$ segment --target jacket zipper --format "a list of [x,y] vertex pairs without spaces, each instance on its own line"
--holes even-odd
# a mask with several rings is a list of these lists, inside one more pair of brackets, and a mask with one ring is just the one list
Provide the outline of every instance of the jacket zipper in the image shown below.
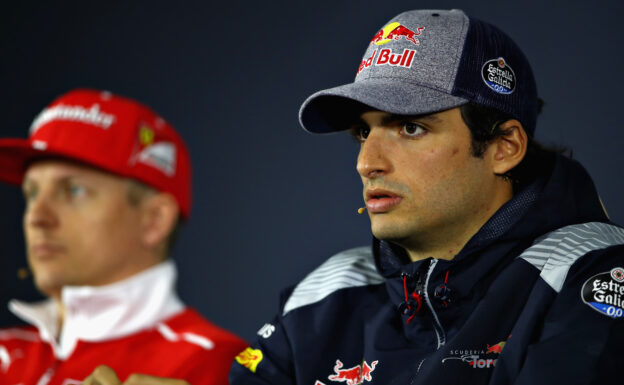
[[433,316],[434,320],[434,329],[436,333],[437,339],[437,349],[439,349],[445,345],[445,333],[443,328],[436,313],[429,297],[428,290],[429,280],[432,273],[437,263],[437,259],[432,258],[428,269],[425,282],[424,293],[425,300],[430,311]]

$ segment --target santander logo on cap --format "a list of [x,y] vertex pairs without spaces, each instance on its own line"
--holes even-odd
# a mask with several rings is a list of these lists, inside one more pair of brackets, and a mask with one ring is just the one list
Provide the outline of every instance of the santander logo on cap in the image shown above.
[[171,193],[177,199],[183,217],[187,218],[190,210],[191,192],[191,172],[190,157],[185,143],[173,127],[147,106],[134,100],[105,91],[86,89],[76,89],[60,96],[37,115],[29,128],[29,139],[0,139],[0,180],[19,185],[29,162],[42,157],[57,157],[77,161],[123,177],[135,179],[161,191]]
[[[92,155],[100,164],[105,165],[108,160],[111,164],[120,160],[114,158],[113,154],[122,154],[121,148],[129,146],[125,152],[128,166],[133,167],[139,162],[159,171],[168,177],[175,177],[177,147],[171,136],[172,128],[160,117],[147,108],[132,100],[116,96],[106,91],[76,90],[62,96],[40,113],[34,120],[29,129],[32,147],[41,151],[62,151],[80,157],[81,153],[86,157]],[[39,132],[45,128],[46,132]]]
[[76,121],[97,126],[104,129],[108,129],[114,122],[116,118],[115,115],[102,112],[101,113],[99,104],[94,104],[88,108],[81,106],[72,106],[60,104],[53,107],[44,109],[34,120],[29,130],[30,134],[32,135],[43,125],[55,120]]

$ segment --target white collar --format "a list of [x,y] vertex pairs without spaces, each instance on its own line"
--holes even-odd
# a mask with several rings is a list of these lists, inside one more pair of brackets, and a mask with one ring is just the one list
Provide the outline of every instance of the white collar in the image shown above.
[[78,340],[97,342],[122,337],[153,326],[175,314],[183,310],[184,306],[175,293],[175,284],[177,273],[175,265],[170,259],[126,279],[109,285],[96,287],[88,286],[68,286],[62,288],[61,300],[65,307],[65,315],[62,330],[58,334],[58,308],[51,299],[35,303],[28,303],[12,299],[9,304],[9,309],[24,321],[37,327],[41,338],[51,344],[57,358],[66,360],[72,353]]

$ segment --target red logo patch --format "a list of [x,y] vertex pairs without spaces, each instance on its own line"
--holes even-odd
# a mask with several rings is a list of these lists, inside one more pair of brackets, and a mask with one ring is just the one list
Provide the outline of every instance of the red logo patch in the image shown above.
[[374,370],[379,361],[375,360],[370,365],[364,360],[361,365],[357,365],[353,367],[342,370],[343,364],[340,360],[336,360],[336,364],[334,367],[335,374],[328,376],[328,379],[335,382],[347,382],[347,385],[356,385],[361,384],[365,381],[371,382],[372,378],[371,374]]
[[370,44],[381,45],[385,44],[392,41],[397,41],[402,38],[413,43],[415,45],[419,45],[419,40],[415,37],[420,35],[425,28],[423,27],[416,27],[416,32],[404,26],[397,22],[393,22],[385,26],[375,34],[370,43]]

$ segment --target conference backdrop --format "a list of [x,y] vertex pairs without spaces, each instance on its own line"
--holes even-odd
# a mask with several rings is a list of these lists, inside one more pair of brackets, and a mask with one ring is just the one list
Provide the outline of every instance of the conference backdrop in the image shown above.
[[[541,97],[547,102],[535,135],[544,143],[566,145],[591,174],[613,221],[624,223],[624,204],[621,199],[624,132],[622,121],[623,1],[599,1],[428,1],[227,1],[153,1],[13,2],[4,5],[0,18],[0,137],[25,137],[32,118],[56,96],[78,86],[105,89],[144,101],[177,127],[189,145],[193,164],[194,204],[190,221],[184,226],[173,256],[179,267],[178,287],[183,299],[215,322],[249,339],[278,311],[280,290],[298,282],[313,268],[338,251],[371,242],[368,217],[355,212],[362,205],[361,184],[354,167],[358,145],[345,134],[311,135],[300,129],[297,114],[301,102],[314,91],[352,81],[370,38],[395,14],[412,8],[463,8],[468,14],[500,26],[522,47],[533,66]],[[0,309],[4,309],[9,298],[39,299],[30,278],[19,279],[17,271],[26,266],[21,225],[23,202],[19,189],[0,184]],[[0,310],[0,326],[18,322],[5,310]]]

